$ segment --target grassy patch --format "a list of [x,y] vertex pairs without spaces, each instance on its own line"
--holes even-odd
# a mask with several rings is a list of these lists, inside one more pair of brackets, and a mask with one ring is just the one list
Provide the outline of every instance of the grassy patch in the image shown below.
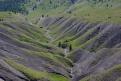
[[70,67],[72,65],[70,61],[67,59],[63,57],[58,54],[55,54],[47,52],[40,52],[30,51],[26,50],[29,54],[38,56],[49,63],[49,64],[54,65],[60,67],[67,68],[65,67]]
[[[88,2],[83,1],[83,2],[78,3],[73,6],[71,10],[72,12],[73,13],[67,15],[73,16],[79,19],[80,19],[85,22],[89,22],[93,23],[96,22],[100,22],[115,23],[120,23],[121,21],[121,13],[120,15],[121,11],[120,7],[121,5],[120,6],[121,1],[119,0],[113,0],[112,2],[108,1],[110,2],[106,1],[108,2],[101,4],[103,3],[92,4]],[[112,7],[107,7],[107,4],[110,6]]]
[[69,81],[67,78],[61,75],[56,74],[52,73],[48,73],[43,71],[44,72],[42,72],[35,70],[34,70],[30,68],[25,67],[24,65],[18,64],[15,62],[11,60],[6,60],[7,63],[11,66],[17,70],[21,72],[31,80],[43,80],[43,79],[51,81]]
[[10,12],[0,12],[0,18],[6,18],[10,17],[12,13]]

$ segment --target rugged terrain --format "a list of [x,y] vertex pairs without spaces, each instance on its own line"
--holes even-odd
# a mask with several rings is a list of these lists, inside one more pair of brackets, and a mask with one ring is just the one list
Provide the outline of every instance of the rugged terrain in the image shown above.
[[[121,0],[62,0],[24,0],[20,1],[14,0],[0,0],[0,30],[0,81],[121,81],[121,22],[121,11],[120,7]],[[8,9],[7,7],[8,5],[13,5],[17,7],[10,6]]]

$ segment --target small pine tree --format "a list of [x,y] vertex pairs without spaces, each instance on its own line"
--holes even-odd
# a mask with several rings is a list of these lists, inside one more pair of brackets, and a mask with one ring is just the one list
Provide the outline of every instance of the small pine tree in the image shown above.
[[112,6],[113,5],[109,6],[112,7]]
[[69,41],[67,40],[63,41],[67,43]]
[[72,51],[72,45],[70,43],[69,48],[69,50]]
[[109,7],[108,3],[106,6]]
[[52,4],[52,1],[50,0],[50,4]]
[[58,47],[61,47],[62,45],[60,41],[58,44]]
[[0,20],[1,21],[3,21],[2,17]]
[[44,17],[43,13],[42,15],[42,19]]

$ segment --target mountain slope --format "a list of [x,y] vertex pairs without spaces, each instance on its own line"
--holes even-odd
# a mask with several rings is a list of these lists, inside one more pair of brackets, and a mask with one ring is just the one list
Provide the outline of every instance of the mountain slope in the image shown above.
[[[27,0],[24,2],[18,2],[17,9],[19,8],[26,11],[17,10],[12,8],[12,10],[7,10],[8,12],[0,12],[0,70],[0,80],[9,81],[120,81],[121,79],[121,28],[120,5],[121,1],[119,0],[61,0]],[[8,0],[1,0],[3,1],[9,1],[8,4],[14,4]],[[9,12],[9,11],[15,10],[16,13]],[[17,13],[19,12],[24,14]]]
[[[18,18],[15,16],[13,16],[13,21],[11,17],[10,21],[6,16],[3,21],[0,21],[0,43],[1,47],[0,48],[0,57],[2,61],[3,59],[5,63],[6,62],[12,67],[19,71],[26,76],[29,80],[23,80],[24,81],[28,81],[30,80],[33,81],[33,79],[37,80],[46,79],[52,81],[68,81],[68,78],[67,78],[69,75],[67,71],[71,65],[71,63],[68,59],[64,58],[63,57],[63,51],[62,51],[57,47],[50,44],[47,44],[48,40],[44,35],[43,33],[44,33],[40,27],[37,27],[32,25],[23,19],[22,21]],[[0,76],[5,80],[8,80],[15,81],[13,80],[22,81],[22,79],[22,78],[21,78],[15,74],[15,75],[17,78],[15,80],[14,75],[9,77],[10,72],[7,72],[8,74],[9,75],[5,75],[0,72]],[[18,21],[14,21],[14,17],[17,18]],[[5,68],[1,68],[1,70],[5,71],[7,71],[3,69]],[[4,64],[0,66],[0,67],[4,67]],[[42,76],[41,76],[44,72],[46,74]],[[34,76],[33,74],[35,73],[36,75]],[[47,78],[46,76],[48,75],[49,77]],[[9,78],[6,78],[7,77]],[[23,78],[24,79],[24,76]]]

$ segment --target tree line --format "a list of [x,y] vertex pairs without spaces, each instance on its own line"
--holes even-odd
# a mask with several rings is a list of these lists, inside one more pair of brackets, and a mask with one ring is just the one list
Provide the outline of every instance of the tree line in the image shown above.
[[22,4],[26,3],[28,1],[26,0],[1,0],[0,3],[0,11],[6,11],[19,12],[24,12],[26,10],[22,8]]

